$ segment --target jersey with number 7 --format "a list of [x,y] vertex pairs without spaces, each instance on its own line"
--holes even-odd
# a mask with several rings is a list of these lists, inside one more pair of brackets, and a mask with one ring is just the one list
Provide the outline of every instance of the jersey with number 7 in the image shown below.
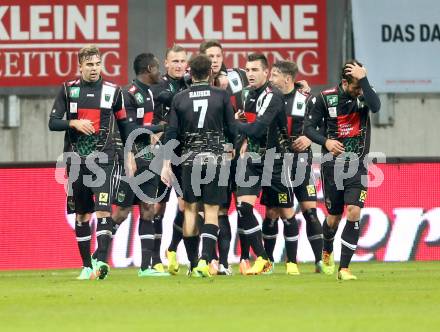
[[230,97],[227,91],[211,86],[207,83],[197,83],[176,95],[173,100],[169,116],[169,124],[167,132],[176,132],[178,140],[183,144],[183,153],[188,152],[211,152],[216,154],[220,154],[224,151],[225,135],[233,141],[235,137],[235,121],[233,108],[230,101]]

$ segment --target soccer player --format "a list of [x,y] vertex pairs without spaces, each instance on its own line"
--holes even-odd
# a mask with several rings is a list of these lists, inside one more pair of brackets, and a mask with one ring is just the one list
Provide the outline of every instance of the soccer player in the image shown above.
[[[316,207],[316,190],[311,166],[312,160],[311,141],[303,133],[304,118],[310,111],[313,106],[315,98],[298,84],[302,82],[295,83],[295,77],[298,72],[298,67],[295,62],[285,61],[277,61],[273,66],[271,70],[270,82],[284,93],[285,110],[288,120],[287,132],[291,144],[288,149],[294,153],[294,158],[292,163],[291,178],[304,177],[301,183],[293,188],[300,205],[301,210],[306,221],[306,229],[309,241],[315,256],[315,272],[321,272],[322,264],[322,227],[317,216]],[[267,206],[265,218],[262,227],[263,238],[266,250],[270,259],[273,261],[273,252],[278,232],[278,223],[279,213],[275,207],[269,205],[269,198],[271,194],[271,188],[263,188],[262,203]],[[285,245],[287,249],[291,242],[285,236]],[[289,270],[289,263],[287,266],[287,273],[292,274]]]
[[[209,79],[211,67],[211,61],[206,55],[197,55],[190,62],[191,73],[193,82],[190,88],[176,95],[173,100],[170,115],[169,125],[166,131],[166,141],[178,138],[182,146],[182,156],[187,156],[182,166],[182,186],[185,215],[183,229],[184,242],[190,263],[190,275],[196,277],[210,277],[208,262],[211,260],[217,240],[219,207],[227,200],[227,181],[223,185],[220,180],[220,167],[226,162],[225,144],[226,146],[225,131],[232,142],[235,138],[234,131],[234,115],[228,92],[209,85]],[[200,231],[200,236],[202,240],[202,255],[198,261],[198,244],[199,240],[196,220],[198,212],[198,202],[203,204],[204,217],[205,221]],[[168,187],[171,183],[171,159],[166,154],[161,178]]]
[[[236,181],[237,179],[237,200],[238,222],[243,228],[244,233],[257,258],[253,266],[242,273],[251,274],[271,273],[272,265],[263,246],[261,230],[257,220],[253,213],[253,207],[261,190],[264,166],[268,161],[273,162],[271,187],[275,196],[271,198],[271,206],[280,206],[281,217],[285,220],[286,235],[296,244],[298,229],[294,214],[291,188],[283,186],[281,178],[282,170],[282,160],[275,158],[271,161],[267,158],[267,150],[274,151],[280,153],[280,133],[287,127],[287,120],[284,110],[283,95],[279,90],[273,88],[268,80],[269,71],[267,59],[263,54],[255,53],[249,55],[246,64],[246,74],[249,82],[250,90],[245,101],[245,107],[244,112],[248,123],[237,123],[238,131],[246,137],[241,148],[241,157],[238,163]],[[288,252],[289,259],[296,267],[296,249]],[[245,177],[250,179],[247,183],[243,183]],[[242,170],[245,162],[244,173]]]
[[[189,77],[187,74],[187,54],[185,49],[178,45],[174,45],[166,50],[164,65],[167,71],[158,84],[150,86],[154,96],[155,106],[159,111],[155,111],[156,114],[162,114],[155,120],[155,124],[161,121],[169,122],[169,113],[173,97],[179,92],[184,90],[189,87]],[[162,232],[162,223],[167,201],[168,202],[171,190],[164,185],[160,180],[160,176],[158,176],[159,188],[158,197],[165,197],[155,205],[154,211],[155,243],[153,253],[153,266],[161,264],[160,255],[160,251]],[[168,263],[168,271],[172,274],[177,274],[179,270],[179,266],[176,253],[178,245],[182,239],[183,211],[183,200],[179,197],[179,193],[176,191],[178,198],[178,207],[173,224],[172,240],[166,252]],[[180,183],[180,166],[172,165],[174,174]]]
[[[367,193],[367,186],[362,180],[368,173],[363,161],[369,150],[370,134],[370,127],[369,112],[377,113],[380,108],[380,100],[367,79],[367,72],[364,66],[356,60],[350,60],[343,65],[341,75],[341,82],[335,87],[322,91],[310,113],[305,120],[305,134],[314,142],[321,145],[325,161],[321,166],[321,174],[325,199],[328,215],[323,224],[323,271],[327,274],[333,274],[335,267],[333,256],[333,240],[346,205],[347,207],[347,221],[341,236],[342,243],[340,264],[337,275],[338,280],[353,280],[357,279],[349,269],[349,264],[356,249],[359,236],[359,227],[360,213],[365,201]],[[357,167],[354,175],[350,177],[345,177],[351,167]],[[323,121],[323,133],[315,128]]]
[[[117,85],[103,80],[100,74],[102,67],[100,50],[92,44],[81,49],[78,54],[80,78],[65,82],[56,97],[49,121],[49,129],[53,131],[65,131],[64,157],[67,163],[67,171],[69,187],[68,198],[68,211],[76,214],[75,232],[82,261],[83,267],[78,279],[104,279],[108,273],[107,254],[112,232],[112,224],[111,211],[113,184],[113,174],[115,167],[115,146],[113,130],[115,118],[124,137],[128,132],[128,127],[125,122],[126,114],[123,103],[122,91]],[[91,229],[89,223],[91,215],[95,210],[98,224],[96,231],[98,245],[96,268],[92,268],[90,252]]]
[[[212,72],[211,84],[220,88],[224,89],[230,93],[231,102],[235,112],[241,113],[244,108],[244,98],[245,88],[248,84],[245,71],[240,68],[235,68],[227,69],[223,61],[224,57],[222,45],[216,40],[207,40],[200,44],[199,52],[208,56],[211,60],[212,64],[211,68]],[[228,199],[226,203],[221,206],[219,214],[219,228],[218,245],[219,257],[218,274],[223,275],[232,275],[232,270],[229,266],[228,261],[228,254],[230,249],[231,235],[231,229],[228,214],[232,198],[232,192],[235,191],[235,178],[236,158],[231,163],[230,182],[228,186]],[[244,234],[241,230],[239,234],[241,251],[241,262],[245,262],[247,270],[249,267],[249,246]],[[215,270],[216,261],[211,262],[211,270]]]
[[[155,242],[155,228],[153,222],[154,206],[153,202],[157,199],[158,180],[148,168],[155,155],[155,139],[145,132],[137,136],[129,153],[125,158],[126,172],[128,176],[141,176],[144,171],[150,179],[143,182],[134,191],[128,182],[122,181],[118,189],[115,202],[116,208],[113,213],[112,217],[115,222],[119,224],[126,220],[133,204],[138,204],[140,209],[139,234],[142,255],[141,266],[138,273],[138,277],[159,276],[169,276],[169,273],[165,272],[162,263],[151,263]],[[136,56],[133,65],[136,78],[124,91],[124,102],[128,120],[135,123],[140,128],[146,129],[153,133],[163,132],[164,128],[163,121],[156,125],[152,125],[154,116],[154,105],[153,94],[149,87],[158,82],[160,78],[159,63],[156,57],[150,53],[143,53]]]

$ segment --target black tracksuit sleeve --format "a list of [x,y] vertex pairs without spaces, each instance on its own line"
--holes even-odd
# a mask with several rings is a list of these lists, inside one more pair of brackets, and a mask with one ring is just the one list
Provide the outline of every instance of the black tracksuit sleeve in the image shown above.
[[175,100],[173,100],[170,111],[168,115],[169,116],[169,120],[168,125],[165,132],[165,143],[172,139],[176,139],[177,138],[178,130],[178,117],[177,119]]
[[237,136],[237,130],[236,123],[234,115],[234,111],[229,97],[227,93],[225,93],[224,96],[224,123],[226,127],[226,128],[225,132],[230,141],[230,142],[234,142]]
[[369,109],[374,113],[378,112],[381,106],[381,103],[379,97],[370,85],[368,81],[367,77],[365,77],[359,80],[359,84],[362,89],[365,102],[368,106]]
[[66,131],[69,127],[69,121],[63,119],[67,111],[66,89],[64,83],[58,93],[55,99],[49,119],[48,127],[52,131]]
[[316,129],[322,127],[323,119],[325,119],[326,109],[325,103],[323,99],[322,95],[317,97],[316,102],[304,120],[304,134],[311,140],[315,143],[320,145],[324,145],[327,139],[324,135],[324,131],[321,129]]

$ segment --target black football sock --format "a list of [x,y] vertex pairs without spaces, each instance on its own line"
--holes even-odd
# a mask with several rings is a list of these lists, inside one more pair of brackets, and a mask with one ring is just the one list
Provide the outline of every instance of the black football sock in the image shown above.
[[323,225],[323,250],[327,252],[328,253],[332,253],[333,251],[333,243],[335,235],[337,231],[337,229],[333,229],[328,225],[327,220],[327,219],[325,219]]
[[141,251],[142,255],[141,264],[141,270],[144,270],[150,267],[151,263],[152,254],[154,247],[154,228],[153,224],[151,220],[147,220],[139,219],[139,236],[141,243]]
[[238,216],[237,219],[237,232],[239,237],[240,249],[240,260],[248,260],[249,258],[249,252],[250,248],[249,247],[249,243],[246,236],[244,232],[243,223],[243,219]]
[[349,221],[347,220],[346,224],[343,230],[341,237],[341,254],[340,265],[339,269],[344,268],[348,268],[353,255],[356,249],[359,237],[360,230],[359,229],[359,221]]
[[284,227],[284,233],[285,243],[287,262],[291,262],[296,263],[297,250],[298,246],[298,238],[299,230],[297,221],[294,215],[291,219],[283,219]]
[[307,235],[315,257],[315,263],[319,262],[322,258],[323,240],[323,234],[322,227],[317,216],[316,208],[311,208],[303,212],[303,215],[306,221],[306,229]]
[[97,248],[97,261],[107,262],[108,251],[111,241],[113,223],[111,217],[105,217],[103,218],[97,218],[97,223],[96,234],[98,247]]
[[160,251],[162,236],[162,225],[163,215],[155,215],[153,220],[154,222],[154,247],[152,257],[152,266],[156,265],[157,264],[162,263],[160,256]]
[[84,222],[80,222],[76,221],[75,224],[75,232],[79,250],[82,261],[84,267],[92,267],[90,253],[91,231],[89,221]]
[[208,264],[212,258],[212,254],[216,245],[219,227],[217,225],[211,224],[206,224],[206,223],[202,226],[201,231],[201,235],[200,235],[202,242],[202,250],[201,259],[205,260]]
[[219,259],[219,263],[223,265],[226,268],[228,268],[228,256],[230,248],[231,238],[232,237],[231,232],[231,228],[229,220],[227,215],[219,215],[219,233],[218,237]]
[[278,219],[273,220],[269,218],[265,218],[263,221],[262,228],[262,234],[264,245],[264,247],[269,258],[272,263],[274,260],[273,254],[276,243],[276,241],[278,233]]
[[170,244],[168,248],[168,251],[177,251],[177,248],[183,236],[182,234],[182,230],[184,218],[184,214],[183,211],[178,210],[174,220],[173,227],[172,235],[172,239]]
[[[115,223],[113,219],[112,231],[111,229],[112,234],[111,236],[110,245],[108,245],[111,246],[114,237],[116,233],[118,228],[119,228],[120,224]],[[98,252],[96,248],[92,256],[93,259],[97,259]],[[110,247],[109,248],[109,252],[111,251]]]
[[198,254],[199,236],[194,236],[190,237],[183,237],[183,239],[188,259],[190,263],[190,268],[191,270],[195,267],[197,266],[198,256]]
[[250,245],[254,252],[257,257],[260,256],[264,259],[269,259],[264,249],[262,241],[261,229],[257,220],[253,213],[253,207],[251,204],[244,202],[239,202],[237,206],[238,214],[238,218],[242,219],[242,223],[244,230],[244,232]]

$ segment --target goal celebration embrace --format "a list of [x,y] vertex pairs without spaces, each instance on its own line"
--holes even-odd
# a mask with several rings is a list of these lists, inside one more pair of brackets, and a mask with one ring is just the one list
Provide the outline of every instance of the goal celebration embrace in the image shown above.
[[[297,80],[298,66],[294,61],[278,60],[271,64],[263,53],[249,53],[244,68],[226,68],[222,44],[216,40],[205,40],[200,45],[198,53],[189,56],[185,47],[175,44],[165,51],[163,63],[167,73],[161,76],[159,56],[148,51],[138,54],[133,61],[133,81],[127,86],[121,87],[101,77],[102,55],[95,45],[86,45],[78,53],[79,77],[66,81],[59,90],[50,114],[49,127],[50,131],[65,131],[64,150],[58,161],[59,167],[66,166],[67,212],[75,214],[75,232],[82,268],[77,280],[104,280],[110,276],[109,254],[114,236],[134,206],[139,206],[138,234],[140,243],[141,262],[138,277],[169,277],[182,273],[181,258],[177,254],[177,246],[183,241],[188,263],[186,274],[194,278],[210,278],[216,275],[268,275],[280,270],[293,277],[301,274],[301,266],[297,260],[299,232],[295,198],[306,224],[306,234],[315,259],[315,272],[344,281],[358,279],[349,267],[359,239],[361,210],[367,197],[370,135],[370,113],[378,113],[381,103],[367,76],[366,66],[355,59],[344,62],[340,72],[340,80],[314,95],[307,80]],[[229,212],[234,206],[237,212],[237,233],[240,255],[238,270],[234,272],[228,258],[233,237]],[[317,212],[317,189],[312,164],[319,160],[327,216],[320,219]],[[163,220],[167,207],[176,209],[170,243],[162,244]],[[341,234],[341,256],[339,264],[335,264],[333,249],[334,238],[345,210],[347,218]],[[274,258],[279,218],[283,224],[284,246],[283,262],[276,263]],[[261,224],[253,211],[258,201],[267,208]],[[96,213],[96,248],[92,253],[92,213]],[[322,154],[312,154],[312,142],[321,147]],[[170,204],[171,191],[176,193],[178,205]]]

